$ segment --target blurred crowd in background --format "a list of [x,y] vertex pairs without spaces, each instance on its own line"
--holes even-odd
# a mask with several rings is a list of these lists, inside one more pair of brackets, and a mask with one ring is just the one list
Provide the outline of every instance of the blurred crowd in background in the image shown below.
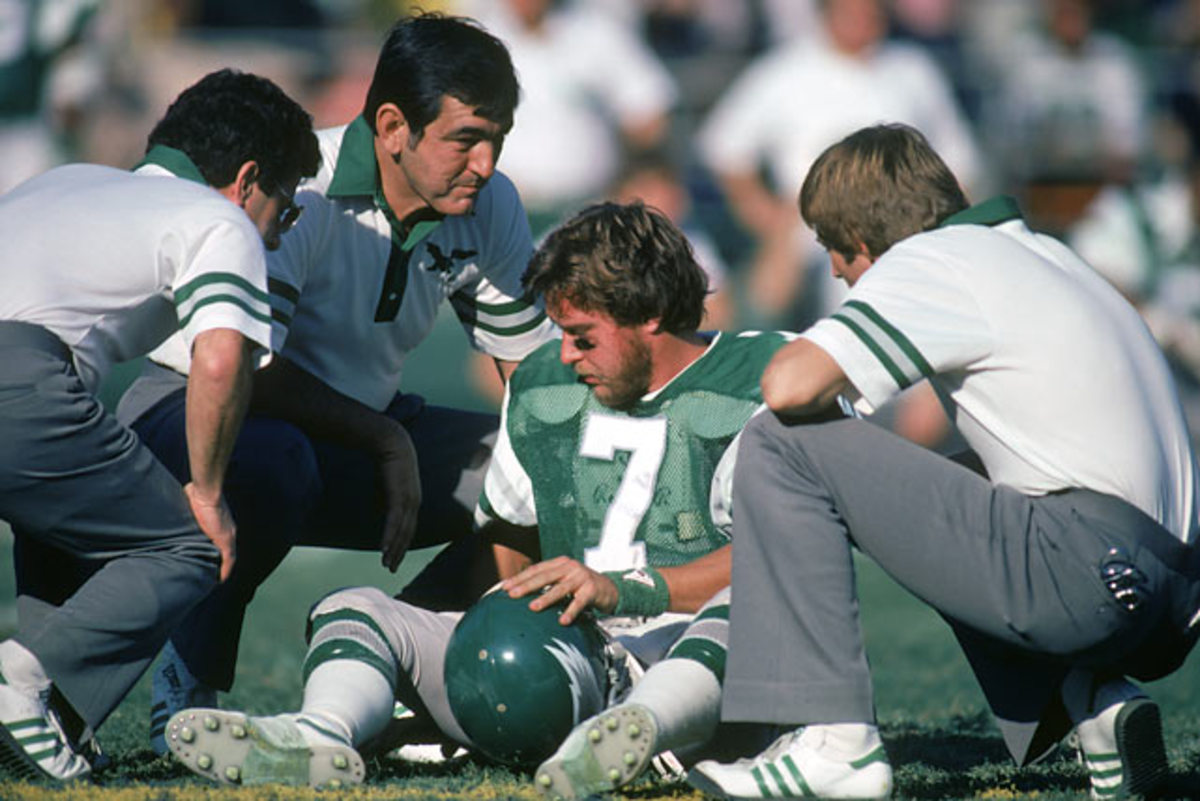
[[[859,127],[883,120],[907,121],[923,131],[977,201],[999,192],[1016,196],[1033,226],[1068,240],[1139,307],[1177,366],[1186,394],[1200,393],[1200,0],[426,0],[0,0],[0,191],[63,160],[84,160],[126,167],[138,162],[148,128],[180,90],[213,68],[230,65],[269,76],[309,109],[320,127],[345,123],[359,113],[383,33],[398,16],[419,9],[471,15],[508,43],[522,82],[523,98],[499,165],[519,186],[536,236],[592,199],[641,197],[676,220],[688,234],[713,282],[710,327],[777,327],[797,330],[835,306],[843,291],[829,276],[827,256],[800,222],[795,198],[809,164],[826,146]],[[942,423],[915,415],[910,433],[915,439],[937,439]]]

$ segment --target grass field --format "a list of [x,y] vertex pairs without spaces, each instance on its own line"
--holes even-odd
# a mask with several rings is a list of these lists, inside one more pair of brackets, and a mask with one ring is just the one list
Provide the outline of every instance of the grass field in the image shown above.
[[[896,799],[1083,799],[1086,779],[1081,767],[1064,756],[1021,771],[1011,765],[971,676],[949,630],[938,617],[909,597],[870,563],[860,562],[862,613],[876,683],[878,711],[886,747],[896,772]],[[432,767],[407,767],[394,762],[370,766],[368,783],[353,791],[338,793],[278,788],[222,789],[206,785],[169,760],[156,758],[147,745],[149,678],[145,677],[100,730],[100,739],[115,765],[91,784],[65,788],[0,782],[0,801],[284,801],[341,798],[368,801],[463,798],[467,799],[536,798],[524,775],[467,761]],[[300,698],[299,664],[304,652],[303,631],[307,606],[328,590],[357,583],[397,588],[433,554],[427,551],[411,555],[396,577],[384,570],[373,555],[304,549],[294,552],[262,588],[250,608],[234,691],[222,699],[222,705],[255,713],[270,713],[294,708]],[[1174,798],[1200,798],[1200,656],[1194,655],[1173,677],[1147,686],[1162,708],[1173,777]],[[13,594],[7,530],[0,530],[0,632],[7,635],[15,622],[10,603]],[[631,788],[624,797],[641,799],[700,798],[687,787],[649,782]],[[448,403],[465,391],[460,380],[425,367],[427,394]]]

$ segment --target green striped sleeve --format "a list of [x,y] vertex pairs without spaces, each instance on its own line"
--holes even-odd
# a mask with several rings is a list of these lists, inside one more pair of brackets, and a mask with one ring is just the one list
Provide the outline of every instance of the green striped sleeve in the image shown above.
[[186,329],[198,311],[203,307],[217,303],[227,303],[239,307],[253,318],[269,325],[271,320],[270,315],[259,309],[254,308],[241,297],[230,294],[216,294],[206,296],[191,304],[189,311],[179,318],[179,329]]
[[861,301],[853,300],[847,302],[832,315],[832,319],[846,326],[876,358],[902,390],[924,378],[933,376],[934,370],[919,350],[901,331],[891,324],[870,305]]
[[240,290],[255,300],[264,303],[269,303],[268,295],[238,274],[226,272],[212,272],[199,276],[176,289],[174,294],[176,307],[180,306],[186,302],[198,291],[214,285],[230,285]]
[[533,330],[542,325],[546,318],[545,312],[537,306],[527,297],[502,303],[488,303],[460,294],[451,295],[451,302],[459,319],[465,324],[494,335],[505,337],[515,337]]

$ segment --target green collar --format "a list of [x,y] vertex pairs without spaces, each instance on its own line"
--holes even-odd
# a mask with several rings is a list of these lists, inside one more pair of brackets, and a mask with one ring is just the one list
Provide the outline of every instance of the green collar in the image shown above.
[[972,224],[976,225],[995,226],[1022,217],[1019,207],[1015,199],[1010,196],[997,196],[958,212],[945,219],[939,224],[939,228],[954,225]]
[[139,163],[135,166],[134,170],[148,164],[152,164],[162,167],[178,177],[208,186],[207,181],[188,155],[182,151],[168,146],[159,144],[153,146]]
[[374,196],[378,187],[378,175],[376,158],[374,148],[374,136],[364,117],[360,115],[348,125],[344,134],[337,162],[327,193],[331,197],[364,196]]
[[422,239],[437,228],[444,216],[428,207],[416,209],[403,220],[397,218],[385,199],[378,177],[378,168],[374,145],[374,136],[364,117],[360,115],[347,126],[327,195],[331,197],[350,197],[365,196],[373,198],[378,208],[383,211],[402,249],[410,250]]

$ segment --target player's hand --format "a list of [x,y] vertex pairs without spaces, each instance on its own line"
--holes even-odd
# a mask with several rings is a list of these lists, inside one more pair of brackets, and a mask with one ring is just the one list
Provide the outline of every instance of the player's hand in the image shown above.
[[381,484],[385,508],[385,518],[381,541],[381,562],[392,572],[396,571],[414,536],[422,496],[416,451],[406,430],[397,424],[397,435],[381,455],[379,464]]
[[532,611],[541,611],[563,600],[568,600],[567,608],[559,615],[559,624],[568,625],[589,606],[605,613],[613,612],[618,600],[617,587],[608,577],[569,557],[561,556],[534,564],[502,582],[502,587],[513,599],[544,591],[532,600],[529,606]]
[[222,495],[217,493],[214,497],[206,497],[194,483],[188,482],[183,489],[193,514],[201,530],[216,546],[221,556],[219,578],[222,583],[229,577],[235,561],[236,547],[236,527],[229,509]]

